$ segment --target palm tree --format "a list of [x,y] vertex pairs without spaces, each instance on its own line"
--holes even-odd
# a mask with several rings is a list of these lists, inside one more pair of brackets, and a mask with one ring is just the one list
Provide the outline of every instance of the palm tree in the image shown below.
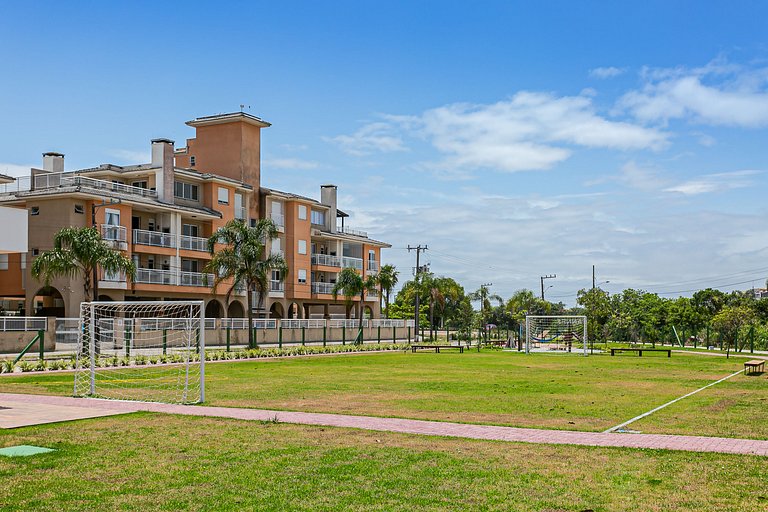
[[332,289],[332,293],[335,301],[341,292],[345,297],[346,307],[351,307],[353,298],[359,295],[360,299],[359,310],[359,327],[358,334],[355,341],[356,344],[362,342],[363,316],[363,303],[366,291],[372,291],[376,290],[377,282],[377,276],[368,276],[364,278],[355,270],[351,268],[344,268],[338,275],[337,280]]
[[382,266],[377,276],[377,281],[381,288],[382,293],[379,298],[380,306],[381,311],[381,302],[383,298],[387,307],[385,309],[387,318],[389,318],[389,312],[390,294],[398,282],[399,273],[394,265],[387,264]]
[[[271,219],[260,219],[254,227],[248,227],[242,220],[234,219],[216,231],[208,240],[208,249],[212,257],[205,270],[216,275],[212,287],[213,291],[221,282],[231,279],[232,283],[226,293],[227,304],[235,288],[245,286],[247,297],[247,314],[249,326],[249,348],[255,347],[253,336],[253,291],[258,293],[258,309],[262,308],[264,297],[267,293],[272,271],[279,271],[282,281],[289,270],[281,254],[265,254],[266,241],[275,239],[278,235],[277,227]],[[225,244],[224,249],[218,249],[216,244]]]
[[482,327],[486,337],[487,337],[487,331],[486,327],[488,311],[491,311],[491,301],[497,302],[499,305],[503,305],[503,300],[499,295],[490,293],[486,285],[482,285],[479,289],[473,292],[468,295],[471,301],[479,301],[481,305],[481,315]]
[[54,237],[54,246],[52,250],[44,252],[32,262],[31,273],[35,279],[43,279],[48,286],[53,278],[65,276],[82,277],[85,301],[98,300],[98,281],[92,283],[92,277],[96,268],[100,268],[107,274],[113,274],[124,273],[132,281],[135,277],[136,269],[134,263],[126,256],[112,248],[108,243],[104,241],[96,228],[90,227],[77,228],[69,227],[58,231]]

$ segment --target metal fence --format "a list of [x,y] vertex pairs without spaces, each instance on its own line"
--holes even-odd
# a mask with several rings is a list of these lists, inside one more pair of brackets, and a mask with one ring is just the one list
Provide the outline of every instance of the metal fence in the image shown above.
[[32,331],[47,330],[47,318],[41,317],[0,317],[0,332],[21,332]]

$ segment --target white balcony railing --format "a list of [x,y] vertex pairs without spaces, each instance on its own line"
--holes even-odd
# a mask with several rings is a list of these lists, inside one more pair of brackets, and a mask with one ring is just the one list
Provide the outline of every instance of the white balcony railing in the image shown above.
[[342,257],[342,267],[346,268],[350,267],[355,269],[362,270],[363,266],[363,260],[360,258],[346,257]]
[[180,285],[183,286],[206,287],[211,287],[214,281],[215,277],[213,274],[206,274],[194,272],[180,272]]
[[377,301],[379,295],[378,290],[373,290],[369,291],[365,291],[365,300],[370,301]]
[[347,226],[337,225],[337,232],[342,233],[354,235],[362,237],[368,238],[368,233],[365,231],[354,229]]
[[182,249],[205,252],[209,251],[208,250],[208,239],[200,237],[195,237],[191,236],[181,235],[179,238],[179,248]]
[[313,282],[311,285],[311,290],[313,294],[322,294],[331,295],[333,287],[334,287],[334,283]]
[[135,283],[170,285],[177,285],[177,277],[175,272],[168,270],[137,268]]
[[126,274],[123,272],[111,273],[101,270],[100,273],[100,281],[106,282],[121,283],[126,283]]
[[11,194],[19,192],[25,192],[30,190],[31,178],[28,176],[21,177],[17,177],[13,182],[9,183],[0,184],[0,194]]
[[284,219],[284,215],[280,213],[271,212],[270,217],[273,221],[278,227],[284,227],[285,223]]
[[70,173],[50,173],[35,176],[34,183],[34,188],[37,190],[73,186],[79,186],[84,188],[116,192],[118,193],[151,198],[157,198],[157,192],[153,190],[102,180],[87,177]]
[[247,212],[246,208],[242,207],[235,207],[234,211],[235,217],[236,219],[243,220],[247,219]]
[[283,292],[284,290],[284,282],[279,280],[274,280],[274,279],[270,281],[270,292]]
[[314,253],[311,256],[311,264],[316,265],[321,265],[337,267],[341,267],[341,259],[337,256],[328,255],[324,254]]
[[367,260],[367,270],[369,271],[378,272],[379,270],[379,264],[377,261],[371,260]]
[[101,235],[104,240],[112,241],[125,242],[127,241],[127,229],[123,226],[118,225],[102,224],[101,227]]
[[176,236],[169,233],[165,233],[159,232],[134,229],[133,232],[133,244],[146,245],[159,247],[176,248]]

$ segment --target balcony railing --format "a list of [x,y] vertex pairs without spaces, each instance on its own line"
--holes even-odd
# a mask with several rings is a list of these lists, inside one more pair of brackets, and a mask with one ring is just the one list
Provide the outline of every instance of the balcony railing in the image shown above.
[[368,233],[365,231],[354,229],[347,226],[339,225],[337,227],[337,232],[342,233],[354,235],[363,237],[368,238]]
[[208,239],[200,237],[181,235],[179,238],[180,245],[178,246],[182,249],[197,251],[206,252],[208,251]]
[[355,269],[362,270],[363,266],[363,260],[360,258],[346,257],[342,257],[342,267],[346,268],[350,267]]
[[284,227],[285,223],[284,219],[284,215],[280,213],[271,212],[270,217],[273,221],[278,227]]
[[245,207],[235,207],[235,218],[241,220],[245,220],[247,217],[247,211]]
[[341,267],[341,259],[337,256],[328,255],[324,254],[314,253],[311,256],[311,265],[321,265],[337,267]]
[[126,274],[123,272],[111,273],[101,270],[100,275],[100,280],[104,282],[125,283],[126,281]]
[[270,292],[283,292],[284,290],[284,282],[279,280],[271,280],[270,283]]
[[136,276],[135,283],[152,284],[173,285],[177,284],[176,273],[169,270],[138,268],[136,271]]
[[157,192],[153,190],[102,180],[87,177],[70,173],[50,173],[35,176],[34,183],[35,190],[72,186],[78,186],[91,189],[103,190],[115,192],[123,194],[133,195],[151,198],[157,198]]
[[331,295],[333,287],[334,287],[334,283],[313,282],[311,285],[311,290],[313,294],[322,294]]
[[127,231],[125,227],[119,225],[101,224],[101,235],[104,240],[112,241],[125,242],[127,241]]
[[213,284],[215,277],[213,274],[206,274],[194,272],[180,272],[180,286],[209,287]]
[[176,236],[169,233],[165,233],[159,232],[134,229],[133,232],[133,244],[147,245],[151,246],[172,248],[176,248]]
[[370,301],[374,301],[378,300],[378,296],[379,296],[378,290],[373,290],[369,291],[365,291],[365,300]]
[[379,271],[379,264],[377,261],[371,260],[367,260],[367,270],[375,272]]

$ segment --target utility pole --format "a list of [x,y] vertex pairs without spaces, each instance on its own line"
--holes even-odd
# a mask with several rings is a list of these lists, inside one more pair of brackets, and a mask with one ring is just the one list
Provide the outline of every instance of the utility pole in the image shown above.
[[410,252],[415,249],[416,253],[415,282],[416,283],[415,304],[414,329],[415,333],[415,340],[418,341],[419,339],[419,291],[418,287],[419,283],[419,275],[422,271],[420,264],[420,252],[428,250],[428,245],[423,246],[419,245],[415,247],[408,245],[407,249]]
[[[485,298],[481,296],[481,315],[483,323],[483,333],[486,345],[488,342],[488,337],[487,320],[485,316]],[[494,284],[491,283],[485,283],[480,286],[481,290],[486,290],[487,293],[487,289]]]
[[556,275],[552,274],[554,275],[550,275],[540,276],[541,284],[541,299],[544,300],[544,281],[545,279],[549,279],[556,278]]
[[592,265],[592,290],[594,290],[596,286],[595,285],[595,265]]

